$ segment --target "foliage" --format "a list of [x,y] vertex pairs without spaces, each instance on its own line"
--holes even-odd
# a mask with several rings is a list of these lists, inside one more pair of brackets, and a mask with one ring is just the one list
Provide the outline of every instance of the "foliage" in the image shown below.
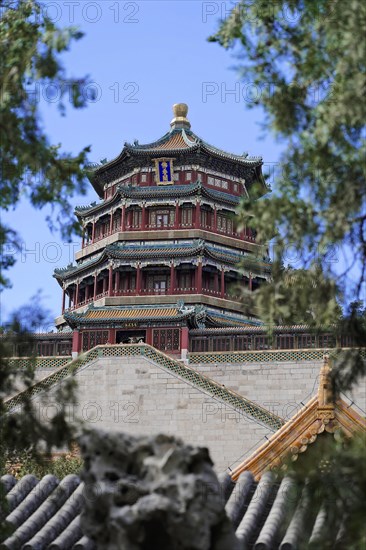
[[31,452],[22,452],[21,454],[13,458],[11,463],[7,463],[5,467],[5,472],[15,476],[16,478],[21,479],[24,475],[33,474],[39,479],[48,474],[53,474],[59,479],[63,479],[66,475],[73,474],[79,474],[83,464],[82,458],[71,454],[67,454],[47,460],[36,460]]
[[[33,305],[24,307],[15,314],[0,339],[0,472],[6,471],[7,465],[17,463],[20,457],[28,456],[24,465],[25,469],[35,468],[38,473],[47,470],[47,460],[54,448],[59,449],[72,444],[75,439],[77,425],[70,422],[69,416],[70,406],[75,405],[75,381],[73,377],[69,378],[52,393],[51,401],[45,394],[45,404],[52,405],[51,414],[47,408],[47,415],[42,415],[43,401],[36,405],[26,393],[22,394],[21,406],[15,411],[9,414],[6,407],[6,398],[30,387],[35,383],[35,357],[31,357],[35,347],[32,335],[35,329],[43,324],[46,315],[39,305],[39,300],[36,296],[33,300]],[[29,356],[27,369],[20,370],[12,365],[10,359],[14,346],[21,349],[24,354]],[[54,471],[60,474],[70,466],[75,467],[77,463],[70,465],[62,462],[51,466],[50,471]],[[4,508],[3,493],[0,486],[0,508]],[[0,526],[0,536],[2,533],[2,526]]]
[[[256,290],[255,302],[260,315],[271,326],[279,322],[286,324],[305,322],[313,328],[325,326],[337,333],[346,333],[354,338],[355,348],[338,354],[331,376],[335,395],[350,388],[365,372],[365,364],[357,347],[364,346],[366,339],[366,317],[360,301],[365,287],[366,264],[365,105],[363,98],[366,82],[365,59],[366,4],[360,0],[342,1],[314,0],[240,0],[233,8],[228,18],[221,22],[218,33],[210,39],[226,47],[235,47],[239,58],[241,75],[260,90],[255,104],[263,108],[266,117],[264,126],[285,142],[286,146],[276,177],[274,193],[261,198],[254,189],[251,200],[243,200],[240,216],[241,223],[254,228],[259,242],[266,243],[275,237],[273,272],[273,283]],[[292,472],[299,483],[306,487],[309,513],[317,512],[324,502],[328,504],[321,537],[315,544],[315,548],[346,548],[357,550],[365,547],[365,440],[355,436],[351,441],[320,438],[313,450],[299,460]],[[296,252],[297,266],[287,266],[289,249]],[[336,542],[335,536],[343,524],[343,540]],[[345,311],[345,304],[351,300],[356,301]],[[341,315],[337,302],[344,307]]]
[[[305,322],[311,326],[338,326],[339,304],[343,306],[351,300],[360,300],[365,287],[366,255],[365,115],[366,107],[362,98],[366,84],[365,55],[366,4],[360,0],[350,2],[322,0],[275,0],[271,2],[264,0],[242,1],[235,4],[226,20],[221,22],[218,32],[210,39],[228,48],[232,46],[240,61],[239,71],[245,80],[257,86],[257,99],[247,106],[259,105],[265,112],[265,129],[272,131],[287,144],[277,171],[274,192],[257,200],[255,189],[251,199],[243,201],[240,214],[241,223],[255,228],[259,242],[265,243],[274,238],[273,251],[273,284],[262,287],[254,294],[259,313],[268,324]],[[289,261],[289,250],[296,253],[296,265],[284,267]]]
[[[310,520],[307,524],[314,525],[316,517],[320,510],[325,513],[324,522],[317,538],[308,546],[300,544],[300,548],[319,548],[333,550],[346,548],[350,550],[360,550],[364,548],[366,543],[366,527],[364,519],[366,514],[365,488],[366,484],[366,471],[364,464],[366,449],[366,440],[364,435],[356,434],[349,440],[338,431],[335,436],[320,434],[317,440],[304,455],[300,455],[298,460],[294,463],[288,461],[285,473],[294,479],[297,488],[296,492],[298,496],[304,491],[308,497],[307,513]],[[357,478],[353,475],[357,471]],[[304,524],[305,531],[308,526]]]
[[[57,213],[55,219],[48,215],[47,220],[51,229],[59,228],[66,239],[78,228],[69,199],[75,194],[86,192],[85,174],[88,146],[75,155],[62,151],[61,144],[51,143],[45,132],[40,116],[40,103],[44,90],[55,90],[60,96],[59,107],[61,114],[65,114],[66,98],[74,108],[84,107],[86,102],[84,91],[87,78],[77,79],[68,77],[61,60],[61,54],[69,49],[71,42],[80,39],[82,35],[75,27],[59,28],[50,19],[38,0],[2,0],[0,23],[0,75],[1,89],[0,93],[1,165],[1,192],[0,207],[6,210],[16,207],[23,196],[36,208],[42,208],[48,205]],[[17,233],[10,227],[0,224],[0,245],[17,246]],[[5,254],[2,259],[0,281],[0,286],[10,283],[3,272],[13,264],[13,258]]]

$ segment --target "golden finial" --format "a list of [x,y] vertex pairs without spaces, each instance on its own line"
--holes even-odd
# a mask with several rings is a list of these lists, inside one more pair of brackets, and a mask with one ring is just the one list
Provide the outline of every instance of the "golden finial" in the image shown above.
[[172,121],[171,122],[171,127],[172,129],[181,128],[190,128],[190,124],[187,118],[186,119],[188,112],[188,105],[184,103],[178,103],[173,105],[173,111],[174,117]]
[[325,355],[323,359],[323,364],[320,371],[319,382],[318,395],[318,399],[319,407],[328,407],[334,405],[334,396],[332,390],[331,382],[330,377],[331,366],[330,365],[329,356]]

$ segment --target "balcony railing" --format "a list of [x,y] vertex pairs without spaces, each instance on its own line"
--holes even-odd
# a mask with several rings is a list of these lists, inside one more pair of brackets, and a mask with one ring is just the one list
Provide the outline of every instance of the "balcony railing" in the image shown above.
[[[125,230],[128,231],[160,230],[174,230],[195,229],[195,223],[181,223],[176,226],[175,224],[166,224],[162,225],[158,224],[148,224],[143,228],[139,225],[126,225]],[[255,242],[255,237],[243,234],[235,231],[225,230],[222,228],[215,228],[209,224],[200,224],[199,229],[205,230],[214,233],[250,242]],[[121,231],[120,227],[112,229],[112,232],[108,231],[97,236],[96,235],[93,242],[90,238],[84,242],[83,248],[100,241],[105,238]]]
[[[137,292],[136,288],[112,290],[111,295],[108,290],[96,295],[96,300],[97,300],[109,295],[114,297],[125,296],[144,296],[165,295],[198,294],[198,287],[175,287],[172,293],[169,287],[165,288],[155,289],[148,289],[144,288]],[[203,287],[200,293],[206,295],[229,300],[236,301],[240,299],[239,295],[226,292],[223,295],[220,290],[216,290],[209,288]],[[86,300],[81,301],[65,309],[65,312],[72,311],[84,306],[89,303],[93,302],[94,298],[91,297]]]

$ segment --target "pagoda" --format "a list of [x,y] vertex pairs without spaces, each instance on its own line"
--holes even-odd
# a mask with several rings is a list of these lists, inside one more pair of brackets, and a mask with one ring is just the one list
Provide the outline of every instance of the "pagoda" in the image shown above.
[[62,314],[56,321],[58,330],[73,330],[72,352],[74,356],[99,344],[146,342],[165,352],[186,358],[190,330],[209,327],[248,327],[259,324],[254,315],[243,316],[237,288],[245,286],[250,292],[270,277],[270,265],[251,228],[238,229],[235,214],[242,195],[250,198],[253,185],[259,182],[263,194],[268,192],[262,173],[262,158],[228,153],[210,145],[194,133],[187,118],[188,106],[176,103],[169,132],[151,144],[125,143],[122,151],[115,160],[91,167],[90,180],[100,200],[86,207],[78,207],[75,212],[83,228],[82,249],[75,254],[75,264],[55,271],[54,276],[63,289]]

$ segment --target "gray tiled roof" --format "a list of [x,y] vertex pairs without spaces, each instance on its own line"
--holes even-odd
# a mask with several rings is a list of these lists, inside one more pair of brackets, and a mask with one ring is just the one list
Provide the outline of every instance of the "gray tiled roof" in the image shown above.
[[[315,543],[324,521],[324,509],[309,514],[305,489],[300,492],[290,477],[284,477],[280,483],[271,472],[265,472],[257,484],[250,471],[244,471],[235,484],[227,473],[220,476],[223,497],[226,503],[226,511],[234,526],[238,540],[237,549],[258,550],[295,550],[301,542],[306,546],[311,543]],[[52,475],[47,475],[40,482],[32,475],[27,475],[18,482],[10,475],[0,478],[6,490],[9,509],[6,522],[15,528],[15,532],[0,545],[1,550],[95,550],[94,544],[88,537],[84,536],[80,524],[80,513],[84,497],[84,485],[76,475],[68,475],[60,482]]]
[[0,546],[1,550],[70,550],[77,549],[91,550],[95,547],[93,543],[83,535],[80,526],[80,513],[84,496],[84,486],[77,475],[68,475],[61,482],[54,475],[47,475],[39,481],[34,475],[28,475],[17,481],[13,476],[7,475],[0,478],[5,489],[8,506],[7,515],[5,519],[6,524],[14,529],[13,533]]

